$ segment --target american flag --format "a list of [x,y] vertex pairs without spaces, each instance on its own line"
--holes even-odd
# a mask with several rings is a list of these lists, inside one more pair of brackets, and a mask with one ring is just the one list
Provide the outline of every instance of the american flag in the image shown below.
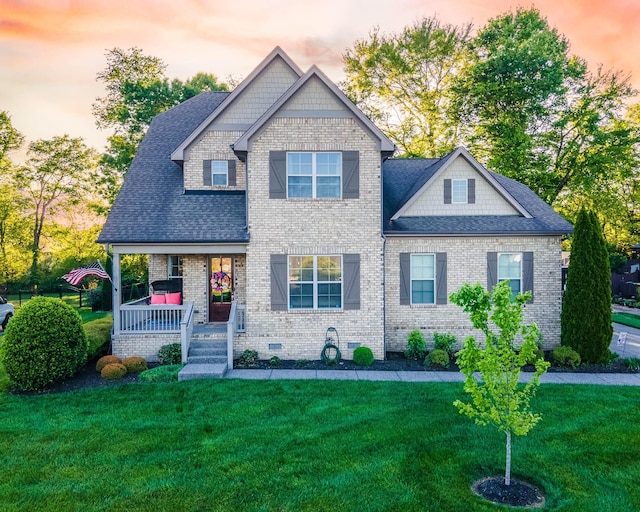
[[75,287],[87,276],[94,275],[103,279],[111,279],[107,272],[104,269],[99,261],[70,271],[69,273],[61,277]]

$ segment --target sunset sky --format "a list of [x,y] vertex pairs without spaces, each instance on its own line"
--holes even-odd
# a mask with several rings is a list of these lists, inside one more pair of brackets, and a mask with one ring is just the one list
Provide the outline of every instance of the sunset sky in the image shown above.
[[640,0],[333,0],[313,1],[287,0],[243,0],[237,2],[210,0],[0,0],[0,110],[9,111],[14,126],[30,141],[65,134],[84,137],[87,143],[102,151],[108,131],[98,131],[91,113],[91,105],[105,90],[94,78],[106,66],[105,51],[114,47],[127,48],[138,46],[146,54],[161,58],[167,65],[167,77],[184,80],[201,71],[216,74],[221,81],[228,77],[243,78],[277,45],[281,46],[303,70],[316,63],[335,82],[342,78],[342,53],[358,39],[366,38],[374,26],[386,33],[396,32],[422,18],[436,15],[441,22],[455,24],[471,22],[479,29],[491,18],[520,6],[536,6],[552,25],[568,38],[573,53],[587,60],[593,70],[600,63],[607,69],[620,70],[632,76],[632,83],[640,89]]

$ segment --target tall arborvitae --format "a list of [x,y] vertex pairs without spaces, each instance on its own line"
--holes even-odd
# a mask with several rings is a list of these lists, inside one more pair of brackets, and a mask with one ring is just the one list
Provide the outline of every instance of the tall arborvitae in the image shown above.
[[608,348],[612,338],[611,295],[610,274],[608,256],[600,225],[595,214],[582,208],[578,215],[574,231],[571,250],[571,256],[566,285],[566,290],[561,318],[561,343],[574,349],[580,354],[582,361],[589,363],[605,362],[609,356]]

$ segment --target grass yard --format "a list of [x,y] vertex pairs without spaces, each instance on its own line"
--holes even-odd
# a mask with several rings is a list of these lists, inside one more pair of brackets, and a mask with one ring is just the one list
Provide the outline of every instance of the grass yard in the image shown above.
[[[2,510],[217,511],[483,511],[506,510],[485,503],[471,494],[468,486],[477,478],[504,472],[504,438],[491,428],[478,426],[457,413],[451,402],[463,396],[461,384],[376,382],[219,380],[158,384],[140,384],[66,394],[31,396],[0,395],[0,440],[3,474],[0,484]],[[640,407],[640,388],[626,387],[543,385],[533,405],[545,418],[526,438],[515,438],[512,471],[544,489],[548,501],[545,510],[614,512],[640,510]]]
[[640,315],[622,312],[614,312],[612,315],[612,319],[614,323],[618,323],[624,325],[640,329]]

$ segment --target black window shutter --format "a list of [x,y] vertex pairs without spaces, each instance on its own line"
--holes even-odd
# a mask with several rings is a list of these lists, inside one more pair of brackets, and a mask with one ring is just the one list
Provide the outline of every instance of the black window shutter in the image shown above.
[[269,156],[269,198],[274,199],[286,199],[287,193],[286,186],[287,182],[286,171],[286,151],[270,151]]
[[272,254],[270,258],[271,274],[271,311],[284,311],[288,310],[288,295],[287,291],[288,285],[288,257],[284,254]]
[[523,252],[523,264],[522,273],[523,277],[522,292],[531,291],[532,295],[532,299],[528,302],[533,303],[534,285],[534,252]]
[[342,151],[342,158],[343,173],[342,198],[344,199],[355,199],[359,198],[359,151]]
[[451,204],[452,202],[452,186],[451,179],[445,179],[444,182],[444,204]]
[[360,309],[360,254],[343,254],[343,273],[345,286],[344,293],[344,299],[343,310],[356,310]]
[[210,186],[212,185],[212,181],[211,160],[204,160],[203,163],[203,185],[206,186]]
[[436,304],[447,304],[448,297],[447,290],[447,253],[436,253]]
[[497,282],[497,252],[487,252],[487,285],[488,291],[492,291],[492,289],[496,286]]
[[228,177],[228,186],[236,186],[236,161],[234,160],[229,160],[228,163],[227,171]]
[[410,278],[411,280],[410,271],[410,253],[400,253],[400,305],[410,305],[410,293],[411,285]]
[[468,203],[470,204],[474,204],[475,202],[475,179],[469,179],[467,180],[468,192]]

